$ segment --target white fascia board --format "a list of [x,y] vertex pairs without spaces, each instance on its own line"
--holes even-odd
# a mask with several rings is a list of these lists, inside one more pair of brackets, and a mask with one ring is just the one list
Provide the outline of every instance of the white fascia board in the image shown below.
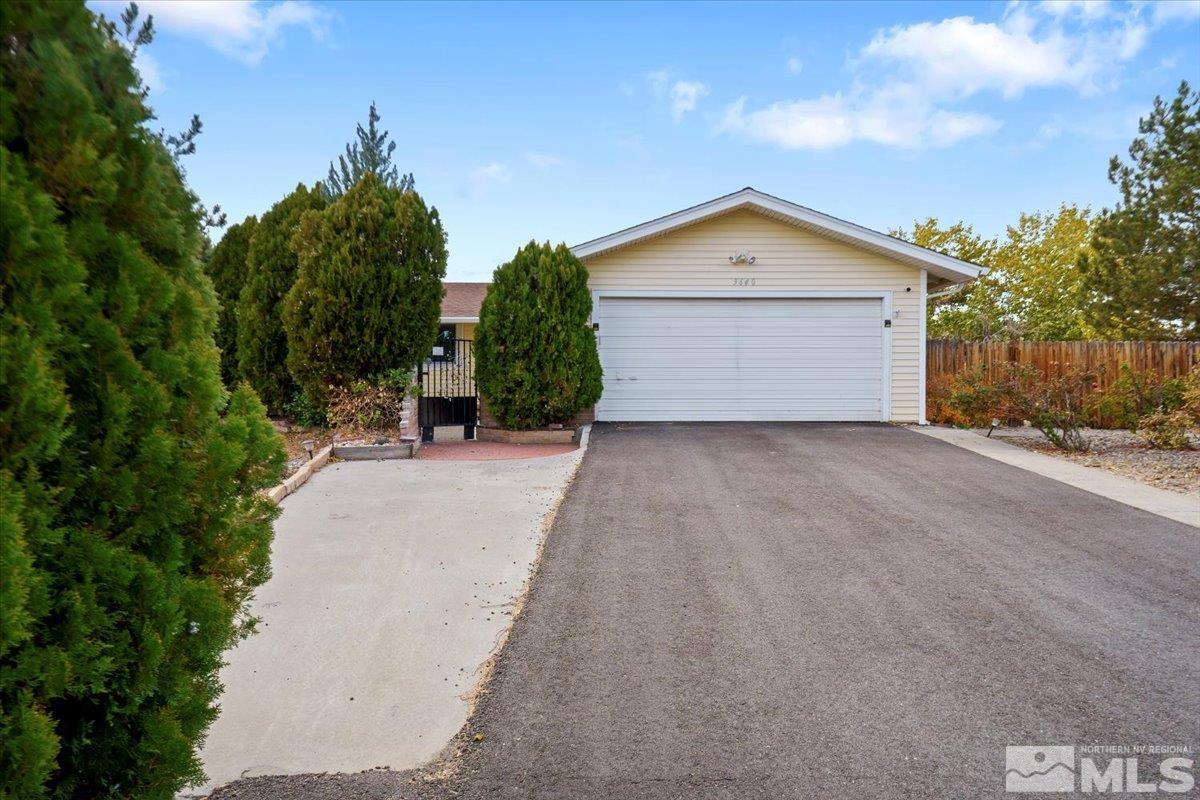
[[479,323],[479,317],[477,316],[472,317],[468,316],[444,316],[439,319],[440,324]]
[[946,280],[958,283],[971,280],[986,272],[984,268],[846,221],[789,202],[751,188],[747,188],[708,202],[602,237],[575,246],[570,249],[578,258],[585,259],[743,207],[752,207],[783,218],[798,226],[886,255],[930,272]]

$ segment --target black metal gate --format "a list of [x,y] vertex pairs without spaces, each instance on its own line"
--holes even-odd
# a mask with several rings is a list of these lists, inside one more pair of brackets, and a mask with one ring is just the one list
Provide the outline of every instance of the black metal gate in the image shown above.
[[439,341],[432,354],[422,365],[420,371],[420,395],[418,399],[418,421],[423,442],[433,442],[434,427],[463,425],[465,439],[474,439],[478,418],[478,398],[475,381],[472,339],[445,339]]

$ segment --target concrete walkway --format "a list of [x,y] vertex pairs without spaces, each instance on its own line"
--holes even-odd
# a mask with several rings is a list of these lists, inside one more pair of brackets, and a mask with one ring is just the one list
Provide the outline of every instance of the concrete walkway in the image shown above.
[[478,462],[402,461],[342,463],[326,467],[296,494],[284,500],[273,549],[273,578],[260,589],[252,611],[262,619],[258,633],[231,651],[220,677],[225,686],[220,713],[201,755],[211,783],[193,791],[196,795],[243,776],[412,768],[438,754],[465,722],[469,704],[462,696],[475,685],[478,671],[510,624],[510,603],[522,588],[538,550],[544,518],[559,501],[582,456],[583,450],[541,459]]
[[971,451],[1145,511],[1200,528],[1200,502],[1196,497],[1157,488],[1098,468],[1081,465],[1067,460],[1030,451],[993,438],[987,438],[969,430],[930,426],[913,427],[912,430]]

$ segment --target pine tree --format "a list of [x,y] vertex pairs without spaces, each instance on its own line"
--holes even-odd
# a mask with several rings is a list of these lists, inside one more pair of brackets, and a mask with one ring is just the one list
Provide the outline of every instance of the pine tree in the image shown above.
[[591,295],[587,286],[587,269],[564,243],[554,247],[531,241],[510,261],[497,268],[484,301],[475,335],[476,381],[490,413],[506,428],[529,429],[570,420],[577,412],[596,403],[602,392],[602,375],[594,332],[588,323],[591,310]]
[[286,299],[284,317],[288,343],[288,367],[308,398],[321,399],[330,385],[345,385],[357,378],[374,378],[391,370],[411,368],[430,352],[437,332],[447,259],[446,238],[437,210],[427,207],[418,193],[385,186],[374,174],[368,173],[324,211],[305,214],[295,241],[299,259],[298,277]]
[[1121,191],[1122,201],[1099,216],[1090,252],[1079,259],[1089,297],[1089,318],[1100,334],[1109,338],[1200,339],[1200,93],[1193,93],[1185,80],[1170,104],[1157,97],[1150,115],[1139,122],[1139,133],[1129,148],[1130,163],[1123,163],[1114,155],[1109,167],[1109,178]]
[[257,218],[252,215],[241,222],[230,227],[217,245],[213,247],[205,262],[205,270],[213,283],[220,306],[220,311],[216,333],[216,343],[221,352],[221,373],[226,386],[235,386],[240,376],[237,353],[237,304],[248,273],[248,253],[250,240],[257,225]]
[[406,191],[414,189],[414,182],[412,173],[401,175],[391,159],[397,143],[389,140],[389,131],[378,131],[378,124],[381,119],[377,111],[376,105],[373,101],[369,109],[367,129],[357,124],[356,133],[357,141],[346,145],[344,155],[338,157],[336,166],[331,161],[325,191],[330,199],[343,195],[366,174],[374,174],[384,186]]
[[294,399],[297,387],[287,367],[288,344],[282,317],[284,299],[295,281],[297,270],[297,256],[292,246],[303,212],[322,209],[325,204],[323,190],[319,184],[310,190],[300,183],[293,192],[273,206],[258,222],[248,248],[248,273],[238,301],[237,314],[237,349],[240,374],[255,390],[273,415],[282,414],[285,404]]
[[[117,26],[99,21],[81,2],[38,3],[12,0],[0,6],[0,159],[0,255],[0,703],[0,797],[167,798],[202,775],[194,750],[215,715],[222,652],[249,628],[244,609],[251,593],[267,577],[273,508],[256,491],[274,481],[284,461],[280,442],[252,391],[224,391],[213,336],[217,314],[213,287],[200,268],[202,209],[163,140],[147,127],[153,117]],[[142,25],[136,40],[148,41],[150,28]]]

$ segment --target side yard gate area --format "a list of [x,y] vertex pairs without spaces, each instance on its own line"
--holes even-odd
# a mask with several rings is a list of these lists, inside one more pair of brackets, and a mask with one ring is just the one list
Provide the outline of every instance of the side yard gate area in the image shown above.
[[418,399],[418,423],[421,429],[422,441],[433,442],[434,428],[444,426],[463,426],[465,439],[473,439],[478,421],[479,406],[475,380],[475,367],[473,357],[473,341],[468,339],[453,339],[437,345],[431,357],[425,360],[420,369],[420,395]]

